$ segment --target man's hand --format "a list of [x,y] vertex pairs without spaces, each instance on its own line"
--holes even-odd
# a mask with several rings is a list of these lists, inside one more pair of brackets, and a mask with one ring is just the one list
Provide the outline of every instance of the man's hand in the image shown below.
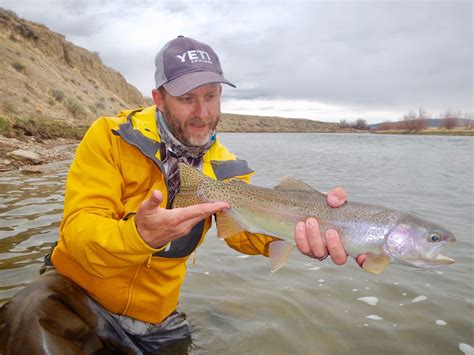
[[[315,218],[309,218],[304,222],[300,222],[296,225],[295,236],[295,241],[300,252],[309,257],[323,261],[329,254],[336,265],[344,265],[347,260],[347,254],[342,244],[337,231],[333,229],[328,229],[324,237],[322,237],[318,222]],[[327,197],[328,205],[334,208],[342,206],[346,201],[346,192],[341,188],[336,188],[328,192]],[[355,259],[360,266],[365,261],[366,255],[362,254]]]
[[224,202],[206,203],[187,207],[168,210],[160,207],[162,200],[162,194],[159,190],[154,190],[150,198],[142,202],[135,216],[135,224],[138,232],[142,239],[150,246],[154,248],[158,248],[174,240],[187,235],[196,224],[207,217],[230,208],[229,204]]

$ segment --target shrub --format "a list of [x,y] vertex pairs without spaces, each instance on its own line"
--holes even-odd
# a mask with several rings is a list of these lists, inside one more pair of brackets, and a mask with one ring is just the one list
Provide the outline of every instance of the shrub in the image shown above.
[[25,65],[22,64],[18,62],[14,62],[13,64],[12,62],[12,66],[17,72],[24,73],[25,69],[26,69]]
[[428,127],[428,115],[423,108],[419,108],[418,113],[412,111],[404,115],[403,120],[402,129],[411,132],[418,132],[423,130]]
[[349,128],[350,126],[348,122],[346,121],[348,120],[343,119],[341,121],[340,119],[339,126],[341,128]]
[[65,96],[64,92],[58,89],[54,89],[53,91],[52,89],[52,96],[56,101],[61,102],[64,100]]
[[79,102],[71,98],[67,98],[64,104],[66,108],[72,115],[75,119],[81,118],[82,117],[86,115],[86,112]]
[[368,125],[366,120],[361,118],[358,118],[354,124],[353,123],[353,128],[360,130],[368,130]]
[[439,128],[451,129],[456,127],[460,124],[461,114],[462,113],[458,112],[447,111],[441,116],[441,120],[439,124]]
[[14,104],[10,102],[6,101],[2,103],[2,107],[1,107],[3,112],[8,115],[12,115],[17,113],[17,110]]
[[10,131],[11,126],[7,119],[4,117],[0,116],[0,134],[5,135]]

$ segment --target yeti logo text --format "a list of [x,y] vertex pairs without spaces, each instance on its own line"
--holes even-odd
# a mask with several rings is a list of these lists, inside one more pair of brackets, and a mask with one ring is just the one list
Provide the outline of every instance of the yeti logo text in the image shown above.
[[186,59],[188,59],[190,63],[205,63],[212,64],[212,62],[211,58],[207,52],[206,51],[198,50],[190,50],[185,52],[180,55],[176,55],[176,57],[180,59],[182,63],[186,62]]

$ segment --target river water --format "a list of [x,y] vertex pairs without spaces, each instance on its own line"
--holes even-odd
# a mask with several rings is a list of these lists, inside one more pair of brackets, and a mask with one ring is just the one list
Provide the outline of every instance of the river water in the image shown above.
[[[296,177],[323,191],[336,186],[344,186],[350,200],[378,204],[411,212],[447,227],[456,235],[457,241],[444,254],[457,260],[455,264],[435,270],[422,270],[394,264],[379,276],[366,273],[351,260],[344,266],[336,266],[328,259],[321,263],[293,252],[287,266],[272,275],[268,260],[260,256],[247,257],[232,250],[216,237],[215,229],[211,230],[206,241],[191,259],[181,297],[181,307],[187,314],[193,329],[193,342],[187,351],[194,354],[474,354],[474,287],[474,272],[473,139],[468,137],[406,136],[388,136],[361,134],[225,134],[219,135],[223,143],[258,172],[253,183],[268,187],[275,186],[284,175]],[[69,162],[50,165],[42,175],[30,176],[15,172],[0,175],[0,302],[4,302],[36,276],[43,257],[57,237],[57,229],[61,218],[64,184]]]

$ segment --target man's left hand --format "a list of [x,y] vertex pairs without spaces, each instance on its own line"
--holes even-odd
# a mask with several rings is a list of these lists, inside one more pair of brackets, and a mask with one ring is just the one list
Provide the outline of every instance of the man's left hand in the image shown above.
[[[297,246],[301,253],[315,259],[322,260],[330,256],[334,263],[338,265],[342,265],[346,263],[347,259],[347,255],[337,231],[333,229],[329,229],[323,238],[320,230],[318,222],[315,218],[309,218],[304,222],[300,222],[296,225],[295,236],[295,241]],[[343,205],[346,201],[346,192],[341,188],[335,188],[327,193],[327,202],[330,207],[337,208]],[[364,262],[366,257],[363,253],[356,258],[356,262],[360,265]]]

